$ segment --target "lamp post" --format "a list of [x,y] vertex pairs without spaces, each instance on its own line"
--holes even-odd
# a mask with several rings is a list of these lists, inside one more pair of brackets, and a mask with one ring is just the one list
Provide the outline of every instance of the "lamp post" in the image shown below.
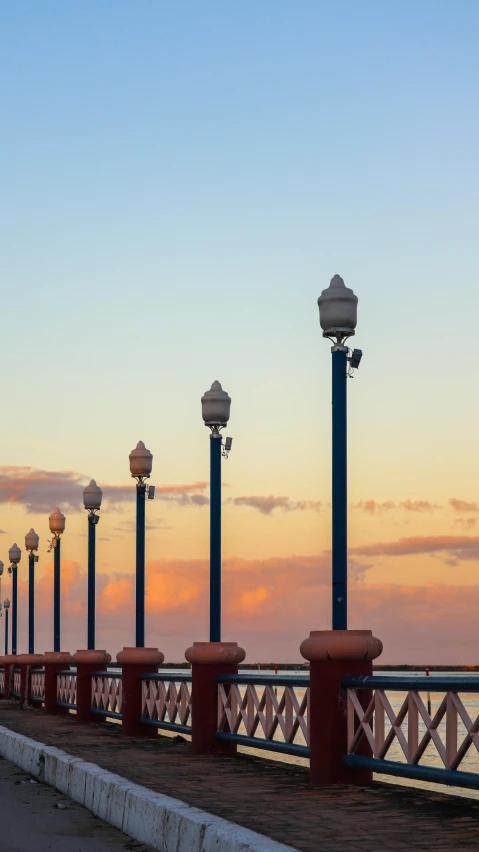
[[60,652],[60,566],[61,552],[60,548],[61,542],[61,535],[65,529],[65,517],[57,506],[49,518],[49,524],[50,530],[53,536],[50,548],[54,550],[54,652]]
[[147,491],[149,500],[154,498],[154,486],[147,487],[145,480],[149,478],[152,470],[153,455],[140,440],[129,456],[131,476],[137,480],[136,493],[136,618],[136,647],[144,648],[145,644],[145,502]]
[[28,636],[28,654],[34,654],[34,566],[39,557],[34,554],[38,550],[39,542],[39,537],[32,527],[29,532],[25,537],[25,547],[29,555],[29,613]]
[[18,564],[21,559],[21,550],[15,542],[9,550],[9,558],[10,562],[9,573],[12,574],[12,599],[13,603],[12,612],[12,654],[17,655],[17,623],[18,607],[17,572]]
[[[210,440],[210,642],[221,642],[221,459],[223,442],[220,430],[226,426],[230,417],[231,398],[216,380],[212,385],[210,390],[205,392],[201,400],[202,406],[202,416],[206,426],[211,429]],[[227,439],[224,454],[228,452],[231,446],[231,439]]]
[[332,350],[332,624],[333,630],[347,630],[347,379],[351,369],[358,366],[362,355],[361,350],[356,350],[351,354],[344,342],[356,332],[358,299],[351,289],[347,288],[339,275],[334,275],[328,288],[323,291],[318,299],[320,322],[324,337],[329,338],[333,343]]
[[5,611],[5,655],[8,655],[8,632],[9,616],[10,600],[6,597],[3,604]]
[[100,519],[96,512],[100,510],[102,499],[102,489],[96,484],[95,480],[91,480],[89,485],[84,489],[83,494],[84,506],[88,513],[88,603],[87,646],[88,650],[95,650],[95,564],[96,542],[96,527]]

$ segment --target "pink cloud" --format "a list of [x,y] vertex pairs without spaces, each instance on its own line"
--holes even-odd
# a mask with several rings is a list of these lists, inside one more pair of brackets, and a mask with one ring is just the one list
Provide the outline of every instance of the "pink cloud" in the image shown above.
[[453,508],[453,510],[459,513],[468,513],[472,512],[475,513],[479,512],[479,505],[475,502],[470,502],[463,500],[455,498],[451,498],[449,501],[449,505]]
[[246,506],[255,509],[265,515],[271,515],[275,509],[280,509],[287,512],[296,511],[305,511],[310,510],[319,512],[321,507],[321,501],[292,501],[286,496],[242,496],[232,499],[235,506]]
[[471,536],[436,535],[438,536],[416,536],[401,538],[397,541],[387,542],[379,542],[352,548],[350,552],[360,557],[387,556],[404,556],[418,554],[432,554],[445,553],[459,560],[472,560],[479,559],[479,536]]
[[373,500],[361,501],[351,506],[351,509],[361,511],[367,514],[377,515],[394,510],[402,510],[408,512],[430,512],[441,507],[424,500],[413,500],[409,499],[397,503],[393,501],[378,502]]

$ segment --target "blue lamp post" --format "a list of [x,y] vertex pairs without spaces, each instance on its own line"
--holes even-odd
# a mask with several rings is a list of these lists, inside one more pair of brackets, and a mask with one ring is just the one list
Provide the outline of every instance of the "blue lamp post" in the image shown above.
[[38,559],[34,552],[38,550],[39,542],[39,537],[32,528],[25,537],[25,547],[29,555],[29,611],[28,634],[28,654],[34,654],[34,567],[35,563]]
[[324,337],[328,338],[333,342],[332,350],[332,622],[333,630],[347,630],[347,379],[352,369],[359,366],[362,354],[360,350],[355,350],[351,353],[345,342],[349,337],[354,336],[357,323],[357,309],[358,299],[351,289],[347,288],[339,275],[334,275],[328,288],[323,291],[318,299],[320,322]]
[[50,530],[53,535],[51,546],[54,552],[54,652],[60,651],[60,640],[61,622],[60,603],[61,581],[60,569],[61,563],[61,534],[64,532],[66,519],[57,506],[49,518],[49,522]]
[[147,486],[146,481],[150,476],[152,469],[153,456],[141,440],[129,455],[131,476],[137,480],[136,495],[136,620],[136,647],[145,647],[145,502],[147,491],[149,500],[154,498],[154,486]]
[[201,399],[203,421],[211,429],[210,440],[210,642],[221,642],[221,461],[222,451],[225,456],[231,447],[231,439],[227,438],[224,451],[220,430],[227,425],[230,414],[231,400],[229,396],[222,388],[219,382],[215,381]]
[[9,618],[10,600],[6,597],[3,604],[5,611],[5,655],[8,655],[8,634]]
[[9,558],[10,562],[9,573],[12,574],[12,599],[13,603],[12,608],[12,654],[17,655],[17,627],[18,605],[18,596],[17,573],[18,564],[21,559],[21,550],[15,542],[9,551]]
[[96,483],[95,480],[91,480],[89,485],[83,491],[84,506],[88,513],[88,609],[87,646],[89,650],[95,649],[95,566],[96,544],[96,527],[100,519],[97,513],[100,509],[102,500],[102,491]]

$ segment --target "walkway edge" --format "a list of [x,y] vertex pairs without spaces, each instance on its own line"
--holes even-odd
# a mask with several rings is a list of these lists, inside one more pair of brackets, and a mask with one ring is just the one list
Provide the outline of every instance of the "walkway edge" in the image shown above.
[[16,765],[35,778],[55,788],[99,817],[138,841],[152,846],[161,852],[278,852],[298,852],[292,847],[286,846],[262,835],[196,808],[176,799],[150,790],[78,757],[73,757],[60,749],[37,742],[0,725],[0,755]]

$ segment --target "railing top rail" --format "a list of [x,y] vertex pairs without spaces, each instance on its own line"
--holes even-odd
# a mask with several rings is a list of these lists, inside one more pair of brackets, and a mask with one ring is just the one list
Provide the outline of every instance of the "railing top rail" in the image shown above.
[[141,680],[165,681],[176,682],[183,682],[192,683],[192,677],[191,673],[179,673],[181,674],[174,673],[168,674],[166,671],[161,673],[146,673],[141,675]]
[[356,676],[348,675],[342,681],[342,688],[367,689],[384,689],[392,691],[406,691],[451,692],[462,692],[479,693],[479,676],[464,675],[460,676]]
[[91,676],[100,677],[107,677],[111,678],[116,677],[121,678],[122,674],[121,670],[117,671],[101,670],[103,671],[95,671],[91,672]]
[[285,676],[279,675],[262,675],[240,674],[236,675],[217,675],[216,678],[217,683],[226,684],[230,683],[235,684],[246,685],[251,684],[256,685],[289,686],[308,687],[310,683],[310,675]]

